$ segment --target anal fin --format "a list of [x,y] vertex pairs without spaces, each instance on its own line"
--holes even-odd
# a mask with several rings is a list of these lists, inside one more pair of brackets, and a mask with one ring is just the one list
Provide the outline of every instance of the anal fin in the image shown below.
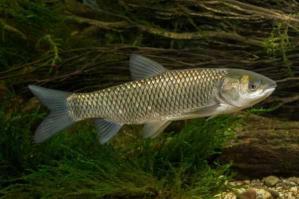
[[144,138],[153,138],[157,137],[160,133],[162,133],[165,128],[172,122],[167,120],[165,121],[157,121],[146,123],[143,128],[142,134]]
[[101,144],[103,144],[107,142],[113,137],[116,135],[123,125],[121,124],[116,123],[102,119],[96,119],[95,122],[97,128],[99,139]]

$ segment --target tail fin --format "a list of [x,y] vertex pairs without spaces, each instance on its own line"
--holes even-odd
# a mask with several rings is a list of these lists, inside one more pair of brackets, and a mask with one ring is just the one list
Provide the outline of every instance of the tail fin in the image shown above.
[[66,102],[67,97],[72,93],[49,89],[33,85],[29,85],[29,88],[34,95],[45,105],[47,106],[50,111],[50,113],[39,126],[36,131],[34,138],[35,143],[40,143],[44,141],[52,136],[56,133],[65,128],[71,125],[75,122],[68,114]]

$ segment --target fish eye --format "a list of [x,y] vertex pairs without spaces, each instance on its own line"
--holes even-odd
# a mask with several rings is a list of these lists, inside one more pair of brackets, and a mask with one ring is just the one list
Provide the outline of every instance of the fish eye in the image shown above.
[[253,91],[256,90],[257,86],[253,83],[250,83],[248,87],[250,88],[248,89]]
[[260,83],[260,81],[255,81],[257,82],[250,81],[248,85],[248,89],[251,91],[255,91],[258,87]]

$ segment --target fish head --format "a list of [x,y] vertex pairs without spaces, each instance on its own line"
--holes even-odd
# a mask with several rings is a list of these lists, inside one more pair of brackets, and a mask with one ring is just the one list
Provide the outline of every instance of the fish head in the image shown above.
[[220,91],[220,97],[227,103],[241,109],[249,107],[260,102],[272,94],[275,89],[277,85],[275,81],[263,75],[250,71],[238,69],[227,69],[228,73],[223,79]]

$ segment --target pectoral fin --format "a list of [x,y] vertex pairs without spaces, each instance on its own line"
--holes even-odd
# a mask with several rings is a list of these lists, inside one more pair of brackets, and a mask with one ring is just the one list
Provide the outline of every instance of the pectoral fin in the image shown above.
[[201,117],[205,117],[212,116],[217,112],[217,108],[219,107],[219,104],[214,104],[209,106],[186,110],[183,113],[169,117],[167,118],[170,120],[176,120],[189,119]]
[[213,115],[207,118],[206,121],[208,121],[218,116],[217,114],[215,115]]
[[219,104],[215,104],[208,106],[199,108],[197,109],[192,110],[188,112],[187,112],[183,114],[187,116],[191,116],[193,115],[199,117],[205,117],[214,115],[216,111],[219,106]]
[[241,109],[233,105],[229,104],[225,104],[221,103],[215,110],[213,114],[214,115],[212,115],[208,118],[206,119],[208,120],[212,119],[219,115],[224,114],[232,113],[237,111]]
[[119,124],[109,121],[102,119],[96,119],[95,122],[97,128],[98,134],[100,141],[101,144],[103,144],[107,142],[118,133],[122,126],[123,125]]
[[133,54],[130,58],[130,62],[129,62],[132,79],[137,80],[146,78],[154,76],[162,73],[168,70],[165,68],[160,64],[156,62],[144,57],[140,55]]
[[145,124],[143,129],[142,134],[144,138],[154,138],[158,136],[159,134],[163,132],[163,130],[172,122],[167,120],[168,121],[158,121],[147,123]]

